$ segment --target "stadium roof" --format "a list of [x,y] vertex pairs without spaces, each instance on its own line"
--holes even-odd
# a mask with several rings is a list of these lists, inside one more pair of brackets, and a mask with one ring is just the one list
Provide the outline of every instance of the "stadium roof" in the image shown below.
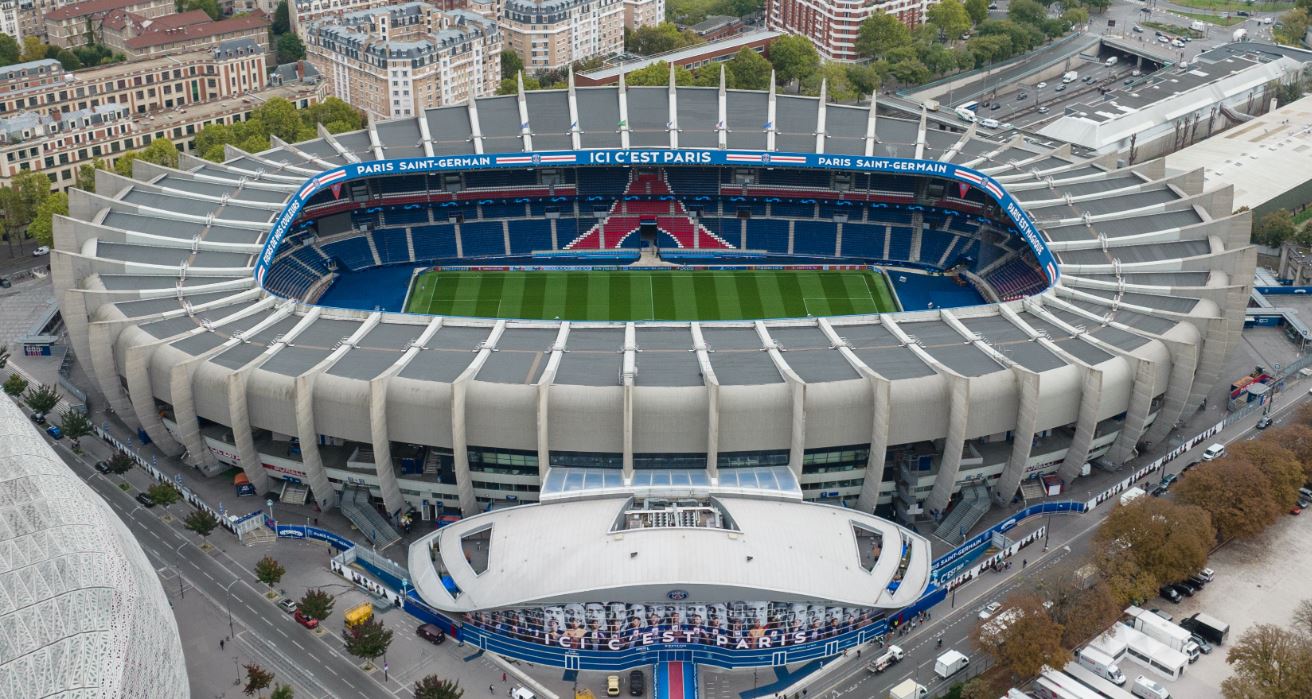
[[[784,601],[826,601],[861,607],[901,607],[920,597],[928,583],[931,549],[926,539],[890,522],[846,508],[782,499],[724,497],[716,499],[737,529],[732,530],[701,527],[661,527],[613,531],[631,499],[624,497],[604,497],[502,509],[465,519],[442,528],[411,545],[409,567],[415,587],[424,599],[444,610],[461,611],[580,601],[642,602],[665,599],[669,590],[687,591],[689,598],[708,603],[761,599]],[[465,537],[488,531],[486,568],[478,572],[464,553]],[[865,567],[856,529],[882,536],[882,552],[870,570]],[[442,585],[429,553],[433,547],[460,591],[455,597]],[[910,562],[896,592],[887,590],[900,564],[904,546],[909,548]]]
[[0,697],[96,696],[101,697],[184,697],[189,693],[182,647],[173,613],[153,567],[133,535],[108,506],[57,455],[13,402],[0,400],[0,550]]

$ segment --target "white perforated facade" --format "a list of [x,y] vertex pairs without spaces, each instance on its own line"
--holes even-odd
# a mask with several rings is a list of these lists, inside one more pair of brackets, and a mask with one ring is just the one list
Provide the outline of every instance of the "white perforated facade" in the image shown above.
[[14,404],[0,400],[0,699],[27,699],[33,697],[186,697],[189,691],[179,633],[165,593],[141,547],[107,504],[62,462]]

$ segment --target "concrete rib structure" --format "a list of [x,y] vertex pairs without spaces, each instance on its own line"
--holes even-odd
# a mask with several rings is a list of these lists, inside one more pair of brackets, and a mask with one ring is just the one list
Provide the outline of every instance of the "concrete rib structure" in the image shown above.
[[[666,454],[701,463],[711,479],[762,454],[777,455],[795,472],[807,499],[854,498],[865,512],[882,505],[903,516],[946,510],[953,495],[974,481],[988,484],[994,500],[1008,502],[1024,478],[1050,469],[1069,481],[1095,457],[1114,467],[1131,457],[1141,442],[1159,442],[1218,379],[1224,359],[1238,339],[1255,259],[1248,213],[1232,214],[1230,188],[1204,192],[1203,171],[1167,173],[1161,160],[1128,167],[1020,136],[996,140],[923,117],[918,123],[803,97],[710,88],[626,88],[624,84],[486,98],[404,119],[252,154],[232,149],[222,165],[183,156],[178,170],[137,162],[132,179],[98,171],[96,193],[72,192],[69,216],[56,219],[52,269],[59,301],[76,351],[117,413],[167,451],[202,465],[238,464],[261,492],[286,475],[308,485],[325,507],[343,487],[363,486],[393,514],[414,508],[426,519],[440,514],[440,503],[469,516],[495,500],[534,501],[551,470],[593,456],[630,480],[637,461]],[[969,166],[1003,184],[1037,222],[1061,269],[1060,283],[1028,298],[973,307],[866,316],[738,322],[591,323],[436,317],[321,307],[268,293],[252,277],[255,260],[283,203],[319,172],[354,163],[395,158],[642,147],[922,158]],[[422,447],[435,468],[402,473],[403,451]]]

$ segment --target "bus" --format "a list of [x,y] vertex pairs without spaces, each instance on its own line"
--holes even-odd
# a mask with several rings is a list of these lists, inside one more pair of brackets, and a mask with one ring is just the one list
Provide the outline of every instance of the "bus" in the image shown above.
[[1070,676],[1060,671],[1048,668],[1042,673],[1042,677],[1058,687],[1064,692],[1063,699],[1105,699],[1100,693],[1084,685]]
[[1109,699],[1134,699],[1133,695],[1128,691],[1099,676],[1075,662],[1071,662],[1063,669],[1064,673]]
[[1035,680],[1030,690],[1032,694],[1040,699],[1103,699],[1100,695],[1084,687],[1082,691],[1069,689],[1053,677],[1054,673],[1050,670],[1045,672]]

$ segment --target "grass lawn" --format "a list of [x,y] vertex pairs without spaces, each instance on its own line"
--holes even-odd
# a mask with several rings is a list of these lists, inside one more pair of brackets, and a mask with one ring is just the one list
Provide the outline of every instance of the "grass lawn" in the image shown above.
[[691,321],[730,320],[877,313],[898,310],[882,273],[858,271],[779,270],[775,271],[446,272],[430,270],[417,280],[405,307],[407,312],[442,315],[586,321],[669,320]]
[[1219,15],[1211,14],[1183,12],[1177,12],[1175,13],[1187,18],[1225,27],[1233,26],[1245,22],[1246,18],[1234,16],[1226,18]]
[[1184,7],[1209,10],[1220,12],[1224,11],[1235,12],[1241,10],[1252,12],[1279,12],[1289,10],[1294,7],[1294,2],[1257,2],[1249,3],[1243,0],[1172,0],[1172,4]]
[[1186,26],[1172,24],[1154,21],[1146,21],[1139,23],[1147,29],[1157,30],[1175,36],[1187,36],[1193,39],[1203,38],[1203,33],[1192,29]]

